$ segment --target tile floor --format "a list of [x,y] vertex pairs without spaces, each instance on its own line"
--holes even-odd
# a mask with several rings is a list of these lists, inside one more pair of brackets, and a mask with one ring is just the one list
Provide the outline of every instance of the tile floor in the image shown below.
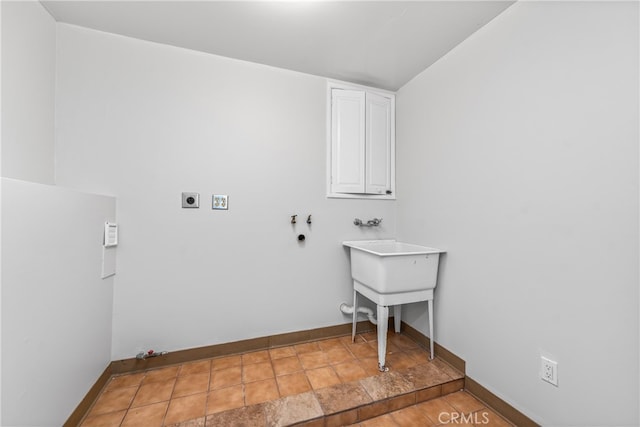
[[[389,334],[387,364],[391,371],[381,375],[377,368],[377,343],[375,333],[359,334],[353,344],[350,336],[329,339],[296,345],[221,357],[112,377],[81,423],[81,427],[106,426],[179,427],[230,426],[248,422],[242,425],[289,425],[305,422],[309,425],[327,425],[327,416],[332,416],[334,425],[346,425],[430,398],[439,396],[461,388],[463,375],[439,359],[429,360],[427,351],[405,335]],[[419,412],[421,420],[437,421],[429,410],[437,403],[425,403],[363,422],[362,426],[385,425],[416,425],[399,423]],[[443,400],[442,408],[457,410],[456,400]],[[447,391],[442,388],[441,384],[449,384]]]
[[421,427],[444,426],[469,427],[513,427],[513,425],[505,420],[498,414],[471,395],[464,391],[459,391],[441,397],[423,402],[352,425],[350,427]]

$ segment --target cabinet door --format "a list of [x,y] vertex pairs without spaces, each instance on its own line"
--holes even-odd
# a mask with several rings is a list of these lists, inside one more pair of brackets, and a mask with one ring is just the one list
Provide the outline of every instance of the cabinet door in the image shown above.
[[331,178],[331,190],[336,193],[365,193],[365,93],[360,91],[332,89],[332,106],[331,129],[332,133],[331,158],[332,165]]
[[376,94],[366,93],[366,134],[365,138],[366,142],[365,148],[366,158],[365,171],[366,169],[365,190],[366,194],[387,194],[391,191],[392,139],[392,118],[391,99]]

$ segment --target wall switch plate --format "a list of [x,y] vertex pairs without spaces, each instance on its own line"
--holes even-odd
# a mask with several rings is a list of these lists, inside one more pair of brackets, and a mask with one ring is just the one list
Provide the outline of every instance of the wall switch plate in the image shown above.
[[199,208],[199,193],[189,192],[183,192],[182,195],[182,208]]
[[228,196],[226,195],[213,195],[212,200],[212,209],[217,210],[227,210],[228,208]]
[[116,223],[105,222],[104,228],[103,247],[110,247],[117,246],[118,242],[118,227]]
[[558,385],[558,363],[543,356],[541,356],[541,379],[557,387]]

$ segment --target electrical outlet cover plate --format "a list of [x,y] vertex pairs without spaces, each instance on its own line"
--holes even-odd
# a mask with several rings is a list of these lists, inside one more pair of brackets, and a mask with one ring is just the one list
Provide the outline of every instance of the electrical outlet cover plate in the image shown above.
[[557,387],[558,385],[558,363],[543,356],[541,356],[541,379]]
[[189,192],[183,192],[182,195],[182,208],[199,208],[199,193]]
[[228,196],[226,195],[213,195],[212,200],[212,209],[217,210],[227,210],[228,208]]

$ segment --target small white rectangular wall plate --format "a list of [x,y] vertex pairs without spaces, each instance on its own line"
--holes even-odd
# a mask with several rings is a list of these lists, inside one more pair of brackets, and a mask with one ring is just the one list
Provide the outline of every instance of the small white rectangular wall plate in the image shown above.
[[547,358],[541,355],[541,379],[557,387],[558,387],[558,363],[555,361]]
[[226,195],[213,195],[212,200],[212,209],[217,210],[227,210],[228,208],[228,196]]

